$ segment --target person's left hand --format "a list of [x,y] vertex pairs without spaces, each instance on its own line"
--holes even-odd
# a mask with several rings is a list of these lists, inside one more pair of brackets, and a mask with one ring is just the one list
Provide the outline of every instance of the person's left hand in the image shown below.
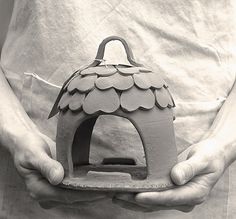
[[211,139],[209,138],[194,145],[193,144],[186,160],[177,164],[172,168],[171,175],[173,182],[177,185],[175,188],[159,192],[145,192],[137,194],[117,194],[113,199],[113,203],[117,204],[120,206],[131,210],[147,212],[162,210],[174,209],[185,212],[191,211],[195,205],[199,205],[206,200],[210,192],[223,173],[226,168],[229,164],[227,162],[227,149],[223,148],[215,138]]

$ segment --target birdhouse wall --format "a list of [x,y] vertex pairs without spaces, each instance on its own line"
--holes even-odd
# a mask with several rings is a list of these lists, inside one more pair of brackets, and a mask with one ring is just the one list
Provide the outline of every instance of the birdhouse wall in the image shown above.
[[[143,145],[147,164],[148,178],[160,178],[169,175],[171,169],[176,162],[177,153],[175,144],[175,140],[173,124],[173,110],[168,108],[161,110],[155,106],[152,110],[137,110],[134,112],[125,112],[121,109],[111,114],[126,118],[132,123],[137,130],[141,138]],[[88,115],[83,112],[75,113],[69,111],[60,113],[58,122],[57,141],[57,159],[63,166],[65,170],[65,175],[73,176],[73,163],[76,163],[80,165],[89,164],[89,158],[90,142],[93,128],[97,118],[100,115],[105,115],[103,113],[92,115]],[[78,133],[77,130],[81,130]],[[73,149],[73,155],[72,152],[72,147]]]
[[163,177],[169,176],[171,169],[177,161],[177,151],[175,141],[174,129],[173,124],[173,110],[168,108],[161,110],[155,106],[153,109],[147,111],[143,110],[138,110],[132,113],[123,113],[122,111],[120,115],[127,118],[132,122],[139,133],[142,141],[146,158],[148,175],[147,178],[151,179],[151,178],[155,179]]
[[[82,112],[76,114],[68,110],[68,111],[59,113],[59,116],[57,130],[56,145],[57,155],[57,159],[62,165],[64,167],[65,175],[73,175],[73,169],[72,150],[72,146],[74,142],[76,131],[85,120],[91,118],[91,116],[87,116],[84,112],[80,111]],[[91,132],[94,124],[96,120],[91,120],[91,127],[87,127],[87,129],[82,132],[88,131],[83,138],[88,140],[87,142],[85,141],[82,149],[80,152],[79,158],[82,158],[81,162],[83,163],[86,162],[89,153],[90,139],[92,132]],[[87,130],[91,128],[91,131]]]

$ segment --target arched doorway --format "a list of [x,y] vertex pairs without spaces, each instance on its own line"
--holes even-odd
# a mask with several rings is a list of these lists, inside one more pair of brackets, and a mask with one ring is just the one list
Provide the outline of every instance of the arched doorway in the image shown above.
[[146,179],[147,175],[147,163],[145,157],[145,152],[141,138],[136,128],[128,119],[115,115],[102,115],[91,117],[82,122],[75,132],[71,153],[73,165],[73,177],[80,177],[85,176],[88,172],[93,173],[105,174],[110,173],[126,173],[130,174],[131,178],[138,180]]

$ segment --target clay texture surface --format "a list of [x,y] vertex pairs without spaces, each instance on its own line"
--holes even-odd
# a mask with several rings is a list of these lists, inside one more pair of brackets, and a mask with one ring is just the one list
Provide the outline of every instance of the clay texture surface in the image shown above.
[[[59,112],[56,143],[57,151],[57,159],[63,166],[65,173],[65,177],[61,185],[64,187],[82,190],[125,191],[135,192],[142,191],[158,191],[170,188],[174,186],[169,175],[172,167],[177,161],[177,152],[175,144],[175,139],[173,123],[173,113],[172,109],[175,105],[166,83],[158,72],[153,71],[136,62],[128,45],[122,38],[112,36],[107,38],[100,44],[96,58],[93,63],[76,71],[64,84],[60,92],[49,117],[54,115]],[[104,162],[99,165],[89,164],[90,142],[94,126],[98,117],[107,114],[123,117],[129,120],[134,126],[139,134],[142,141],[146,162],[146,166],[137,166],[135,162],[131,162],[133,158],[108,158],[104,157]],[[132,65],[100,65],[103,58],[106,43],[112,40],[120,40],[124,46],[129,61]]]
[[101,112],[108,113],[115,112],[120,107],[125,111],[131,112],[140,108],[145,109],[152,109],[155,105],[161,109],[174,107],[174,102],[172,97],[165,82],[158,73],[155,73],[143,67],[135,67],[129,66],[129,67],[121,65],[119,66],[100,66],[87,68],[79,72],[67,83],[62,92],[57,106],[57,110],[53,114],[57,113],[58,109],[63,110],[69,109],[75,111],[82,109],[88,114],[92,114],[96,112]]

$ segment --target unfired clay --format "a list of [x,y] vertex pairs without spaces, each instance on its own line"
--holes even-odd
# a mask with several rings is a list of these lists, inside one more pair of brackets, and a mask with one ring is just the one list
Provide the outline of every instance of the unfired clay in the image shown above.
[[[91,64],[75,72],[64,84],[49,117],[54,116],[59,110],[59,117],[57,129],[56,147],[57,149],[57,160],[63,165],[65,172],[65,177],[61,186],[76,189],[114,191],[129,191],[134,192],[163,190],[173,186],[169,175],[171,169],[177,160],[177,156],[173,123],[173,112],[174,102],[171,96],[167,85],[158,72],[153,72],[142,65],[134,61],[133,55],[126,41],[119,37],[114,36],[106,38],[100,45],[95,61]],[[89,164],[90,141],[93,128],[98,117],[107,114],[114,115],[127,118],[134,126],[137,130],[141,138],[143,145],[146,159],[147,167],[137,165],[132,158],[104,158],[103,163],[96,165]],[[105,45],[112,40],[118,40],[122,42],[126,51],[128,59],[131,65],[101,65],[105,49]]]

